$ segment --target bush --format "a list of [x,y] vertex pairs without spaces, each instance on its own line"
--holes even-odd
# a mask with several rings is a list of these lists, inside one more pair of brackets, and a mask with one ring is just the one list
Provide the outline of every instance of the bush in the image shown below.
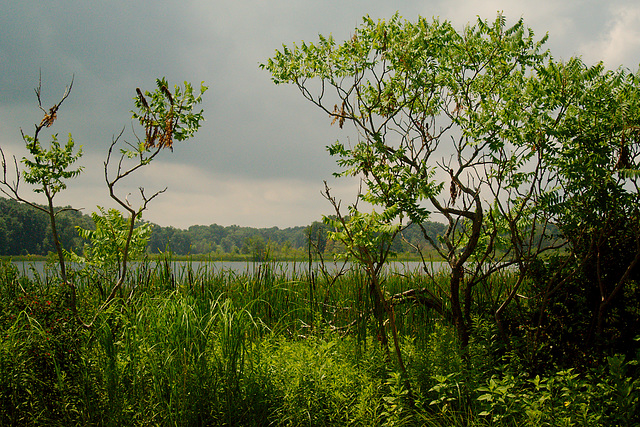
[[78,327],[71,313],[66,294],[58,291],[46,292],[17,277],[6,264],[1,267],[4,280],[0,302],[0,330],[2,334],[0,342],[0,425],[22,425],[62,423],[77,413],[80,397],[79,389],[81,352],[84,334]]

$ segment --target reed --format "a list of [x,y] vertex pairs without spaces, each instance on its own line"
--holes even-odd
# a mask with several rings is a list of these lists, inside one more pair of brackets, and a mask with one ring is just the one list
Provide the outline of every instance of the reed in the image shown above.
[[[275,263],[257,264],[239,273],[218,269],[215,263],[183,264],[167,259],[136,264],[114,303],[99,313],[91,330],[80,329],[67,312],[65,292],[57,292],[53,279],[27,279],[6,263],[0,263],[0,425],[311,425],[406,425],[451,426],[572,424],[597,425],[602,420],[614,421],[615,408],[637,408],[640,382],[632,376],[634,362],[612,358],[609,374],[601,372],[593,384],[587,375],[549,372],[534,384],[497,342],[495,326],[482,315],[474,318],[475,332],[468,349],[462,352],[452,325],[420,304],[402,304],[396,310],[401,347],[415,396],[410,400],[395,366],[387,359],[376,338],[376,328],[369,320],[364,273],[354,270],[332,277],[306,268]],[[383,288],[389,296],[420,285],[436,293],[446,289],[446,277],[390,271],[383,276]],[[95,313],[103,297],[96,279],[109,280],[107,275],[75,275],[83,313]],[[480,285],[491,291],[482,305],[490,307],[503,295],[503,281],[514,280],[507,274]],[[501,402],[501,389],[515,396]]]

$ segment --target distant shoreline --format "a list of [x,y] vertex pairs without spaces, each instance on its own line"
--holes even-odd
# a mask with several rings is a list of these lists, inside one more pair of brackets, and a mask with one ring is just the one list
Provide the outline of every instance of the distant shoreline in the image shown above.
[[[257,260],[248,254],[212,253],[210,254],[182,255],[169,254],[148,254],[148,260],[158,260],[167,257],[171,260],[176,261],[195,261],[199,262],[208,261],[214,262],[221,261],[262,262],[295,262],[304,263],[310,260],[307,258],[290,258],[286,257],[274,259],[262,260]],[[0,261],[25,262],[38,262],[47,261],[50,257],[41,255],[5,255],[0,257]],[[421,261],[420,257],[412,254],[398,254],[398,256],[388,259],[388,261],[410,262]],[[433,257],[426,260],[435,262],[444,261],[439,257]],[[331,256],[325,258],[325,262],[332,262]],[[313,261],[320,261],[314,257]],[[139,259],[134,259],[131,261],[139,261]],[[57,258],[52,262],[58,262]]]

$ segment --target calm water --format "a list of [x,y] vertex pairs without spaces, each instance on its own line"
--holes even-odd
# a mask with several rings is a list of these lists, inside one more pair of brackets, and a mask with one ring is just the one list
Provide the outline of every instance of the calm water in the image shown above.
[[[194,272],[206,268],[208,272],[214,271],[215,272],[227,271],[237,273],[252,273],[261,267],[262,263],[258,263],[242,261],[174,261],[171,263],[174,272],[178,272],[190,266]],[[56,274],[55,265],[47,265],[45,261],[14,261],[13,264],[17,266],[20,272],[25,275],[32,278],[37,274],[43,276]],[[306,272],[310,269],[308,262],[289,262],[279,262],[273,263],[275,271],[289,274]],[[395,261],[388,264],[387,270],[394,273],[406,274],[421,269],[421,262],[405,262]],[[325,266],[332,272],[338,271],[342,267],[342,263],[326,263]],[[438,271],[443,268],[444,263],[438,262],[434,262],[428,267],[433,271]],[[317,270],[320,268],[320,263],[314,263],[311,268]],[[77,264],[71,264],[67,268],[75,269],[79,267]],[[134,262],[131,268],[135,268]],[[347,264],[347,268],[351,265]]]

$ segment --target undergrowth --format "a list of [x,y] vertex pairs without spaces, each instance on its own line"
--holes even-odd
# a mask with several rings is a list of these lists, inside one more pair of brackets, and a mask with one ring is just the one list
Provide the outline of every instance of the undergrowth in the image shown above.
[[[91,330],[81,327],[68,310],[68,297],[52,280],[27,280],[9,262],[0,265],[0,425],[164,425],[179,426],[232,425],[265,426],[492,426],[572,426],[638,425],[640,390],[637,359],[613,354],[591,367],[568,368],[557,365],[542,371],[524,362],[516,346],[502,344],[491,321],[475,318],[474,335],[468,348],[462,349],[451,326],[420,306],[403,306],[397,313],[410,390],[394,364],[379,345],[372,322],[364,321],[355,308],[362,303],[362,274],[351,272],[332,283],[316,280],[312,287],[304,274],[278,270],[278,266],[267,264],[242,274],[205,267],[175,269],[168,263],[142,264],[131,274],[129,286],[115,303],[99,313]],[[84,315],[95,313],[100,300],[98,287],[88,278],[76,277]],[[415,278],[390,275],[385,279],[387,288],[397,292],[407,288]],[[136,287],[132,298],[127,300],[132,287]]]

